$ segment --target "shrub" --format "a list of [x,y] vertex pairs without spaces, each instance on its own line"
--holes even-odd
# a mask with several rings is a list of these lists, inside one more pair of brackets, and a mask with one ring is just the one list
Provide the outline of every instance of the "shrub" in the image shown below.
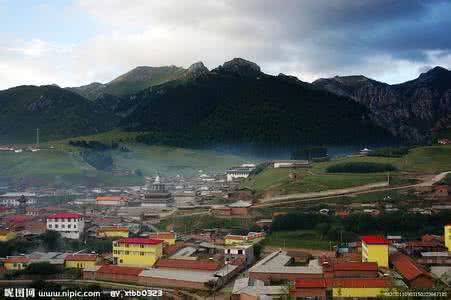
[[341,163],[330,166],[325,170],[329,173],[367,173],[380,172],[395,171],[396,167],[391,164],[385,163],[363,162],[351,162],[347,163]]
[[407,154],[408,154],[409,148],[410,147],[385,147],[383,148],[377,149],[371,152],[369,152],[368,156],[385,157],[401,157]]

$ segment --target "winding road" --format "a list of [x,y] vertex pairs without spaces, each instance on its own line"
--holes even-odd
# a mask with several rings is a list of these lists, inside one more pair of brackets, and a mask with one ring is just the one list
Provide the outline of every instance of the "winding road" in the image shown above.
[[301,193],[287,195],[261,199],[259,200],[259,204],[253,205],[252,208],[257,208],[270,207],[303,202],[315,201],[334,198],[346,195],[353,195],[364,194],[369,192],[373,192],[395,190],[408,189],[425,186],[430,186],[444,179],[451,171],[447,171],[439,174],[425,177],[422,182],[415,184],[400,186],[390,187],[388,182],[382,182],[359,186],[342,189],[329,190],[317,192]]

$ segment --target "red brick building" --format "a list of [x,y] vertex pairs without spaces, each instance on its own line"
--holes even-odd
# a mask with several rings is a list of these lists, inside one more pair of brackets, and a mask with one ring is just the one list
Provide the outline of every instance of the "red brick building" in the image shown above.
[[139,279],[139,274],[144,271],[144,268],[130,267],[124,267],[112,265],[103,265],[96,270],[87,268],[83,270],[83,280],[98,280],[105,281],[126,283],[137,284]]
[[393,267],[403,278],[407,285],[411,288],[431,288],[433,284],[431,274],[425,271],[420,265],[415,262],[408,256],[402,253],[398,252],[391,255],[390,258],[390,263]]
[[332,292],[331,290],[335,288],[350,289],[360,289],[383,288],[390,288],[392,285],[388,279],[384,278],[345,278],[340,279],[299,279],[295,281],[295,286],[290,291],[290,295],[296,298],[304,298],[311,297],[320,300],[325,300],[328,292]]
[[378,267],[377,263],[373,262],[341,262],[329,263],[323,264],[324,278],[378,278]]

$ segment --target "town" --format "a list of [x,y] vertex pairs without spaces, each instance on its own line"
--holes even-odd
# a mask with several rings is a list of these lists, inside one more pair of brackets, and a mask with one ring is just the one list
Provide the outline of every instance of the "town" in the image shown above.
[[[187,178],[179,176],[165,178],[159,174],[146,178],[145,186],[129,186],[88,188],[80,185],[69,189],[45,188],[29,188],[25,190],[4,191],[0,196],[0,206],[1,274],[3,284],[13,285],[43,279],[66,286],[98,284],[103,287],[115,288],[123,284],[136,289],[151,287],[163,289],[167,297],[177,299],[208,297],[236,299],[277,299],[288,297],[299,299],[328,299],[332,297],[352,298],[357,297],[369,298],[416,290],[431,290],[445,294],[451,281],[451,224],[442,224],[439,235],[436,227],[427,232],[402,236],[397,234],[377,235],[365,234],[349,236],[343,227],[328,241],[329,246],[312,247],[296,245],[296,236],[278,239],[279,228],[289,225],[293,218],[303,218],[313,224],[323,218],[314,228],[325,235],[334,235],[333,231],[325,222],[344,222],[353,216],[365,216],[375,218],[396,214],[407,205],[409,215],[442,219],[450,209],[449,185],[433,180],[417,184],[403,193],[377,192],[377,186],[370,186],[366,193],[379,195],[372,202],[362,201],[343,202],[339,195],[327,202],[321,202],[321,195],[308,194],[311,198],[320,200],[320,205],[314,201],[296,204],[296,200],[275,201],[259,201],[251,190],[241,184],[259,168],[254,164],[249,163],[227,169],[223,174],[209,174],[203,173]],[[263,164],[269,169],[304,170],[311,167],[312,162],[305,160],[274,160]],[[407,203],[390,197],[399,196],[416,198]],[[357,155],[366,156],[369,149],[364,149]]]

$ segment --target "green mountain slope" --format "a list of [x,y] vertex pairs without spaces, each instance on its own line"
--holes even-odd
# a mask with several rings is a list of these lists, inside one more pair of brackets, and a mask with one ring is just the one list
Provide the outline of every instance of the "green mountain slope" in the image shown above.
[[2,91],[0,91],[0,141],[5,142],[19,142],[30,143],[34,142],[35,133],[35,129],[39,127],[42,141],[98,132],[110,129],[115,126],[117,120],[118,119],[94,103],[70,91],[54,86],[20,86]]
[[94,100],[103,95],[123,96],[133,94],[147,88],[170,81],[182,78],[189,70],[180,67],[172,66],[155,67],[139,66],[128,72],[105,84],[97,83],[92,83],[84,86],[68,88],[70,90],[75,92],[88,99]]
[[390,137],[388,133],[368,120],[366,108],[348,98],[344,98],[316,88],[311,85],[287,76],[272,76],[262,73],[256,64],[240,59],[235,59],[211,71],[195,77],[191,80],[175,81],[145,90],[132,97],[125,98],[118,104],[118,113],[127,113],[121,121],[122,127],[132,131],[149,131],[153,133],[141,137],[141,142],[195,146],[234,143],[268,144],[279,145],[312,144],[339,144],[365,142],[380,142]]

